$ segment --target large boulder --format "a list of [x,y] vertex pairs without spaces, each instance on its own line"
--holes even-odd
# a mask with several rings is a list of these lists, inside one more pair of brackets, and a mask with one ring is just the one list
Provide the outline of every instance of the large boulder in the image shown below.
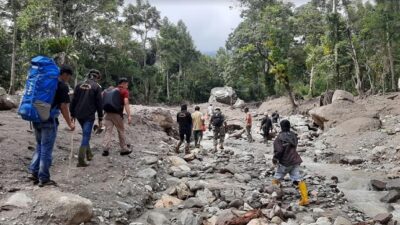
[[243,108],[245,105],[245,103],[242,99],[238,98],[233,106],[235,108]]
[[236,102],[237,98],[236,92],[234,91],[232,87],[216,87],[211,90],[210,98],[209,99],[209,103],[218,102],[230,105],[232,105]]
[[334,94],[334,91],[330,90],[326,91],[325,93],[321,94],[320,99],[320,106],[323,106],[328,105],[332,103],[332,98]]
[[155,129],[165,131],[168,135],[173,136],[177,136],[177,124],[175,123],[171,113],[169,110],[157,107],[133,106],[135,107],[131,107],[131,112],[132,110],[133,114],[134,123],[141,123]]
[[371,118],[376,117],[376,113],[372,112],[368,112],[366,108],[362,105],[348,101],[336,101],[328,105],[320,107],[315,108],[309,111],[309,113],[316,124],[323,129],[326,127],[330,127],[334,124],[343,122],[353,118],[366,117]]
[[53,215],[54,221],[59,224],[74,225],[78,225],[91,220],[93,216],[93,205],[90,200],[74,194],[61,192],[57,190],[53,189],[48,189],[44,190],[40,190],[37,194],[36,197],[42,208],[46,211],[48,215]]
[[346,91],[342,90],[336,90],[333,95],[332,99],[332,103],[335,102],[342,100],[347,101],[354,102],[354,96],[350,93]]
[[15,97],[8,95],[5,89],[1,87],[0,88],[0,110],[10,110],[14,108],[18,107],[18,99]]

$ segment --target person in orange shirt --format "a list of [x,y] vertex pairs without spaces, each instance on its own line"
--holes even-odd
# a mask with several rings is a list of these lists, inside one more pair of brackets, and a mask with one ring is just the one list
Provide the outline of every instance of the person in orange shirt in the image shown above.
[[200,142],[202,138],[203,132],[203,123],[204,125],[203,115],[200,111],[200,107],[198,106],[195,107],[195,112],[191,115],[193,123],[193,133],[194,137],[195,147],[198,148],[200,147]]
[[251,135],[252,121],[252,116],[250,112],[249,113],[249,109],[247,106],[244,110],[245,114],[246,112],[245,121],[245,127],[246,131],[247,139],[249,143],[253,142],[252,133]]

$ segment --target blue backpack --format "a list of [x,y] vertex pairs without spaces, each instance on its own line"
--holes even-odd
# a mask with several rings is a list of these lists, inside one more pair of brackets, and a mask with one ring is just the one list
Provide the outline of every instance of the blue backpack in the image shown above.
[[22,119],[33,122],[43,122],[56,117],[60,114],[59,109],[51,107],[58,85],[59,69],[53,59],[43,56],[37,56],[32,59],[27,78],[24,93],[18,110],[18,114],[21,115]]

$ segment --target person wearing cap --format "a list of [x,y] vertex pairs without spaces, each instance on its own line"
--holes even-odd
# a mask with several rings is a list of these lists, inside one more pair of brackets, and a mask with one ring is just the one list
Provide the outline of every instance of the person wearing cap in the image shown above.
[[[32,122],[37,144],[32,160],[29,166],[29,171],[31,175],[30,179],[41,187],[49,185],[57,186],[56,182],[50,179],[50,168],[52,164],[52,154],[57,134],[57,130],[59,125],[59,121],[57,117],[51,118],[47,121],[43,122]],[[75,130],[75,125],[71,119],[68,104],[71,102],[68,94],[69,88],[67,84],[73,74],[73,69],[67,65],[63,65],[60,69],[60,75],[58,79],[57,89],[52,102],[51,108],[56,108],[60,110],[63,117],[71,131]]]
[[225,137],[225,132],[227,124],[225,118],[220,109],[220,108],[217,107],[211,117],[209,126],[209,130],[213,129],[214,147],[214,151],[217,151],[218,141],[219,141],[221,151],[225,147],[223,146]]
[[296,134],[290,131],[290,122],[287,120],[282,120],[280,123],[281,131],[278,136],[275,140],[273,146],[274,149],[273,164],[278,166],[277,167],[271,184],[280,186],[280,182],[288,173],[291,179],[294,184],[298,186],[301,198],[298,205],[304,206],[309,204],[307,187],[300,174],[300,165],[302,162],[302,160],[296,149],[297,149],[298,140]]
[[248,142],[250,143],[253,142],[252,133],[251,135],[252,121],[252,116],[250,112],[249,113],[249,108],[247,107],[244,108],[245,116],[245,128]]
[[120,102],[122,105],[119,112],[106,112],[104,119],[105,131],[105,135],[103,143],[103,147],[104,149],[102,155],[104,156],[108,156],[112,138],[113,134],[113,129],[115,125],[118,133],[120,148],[121,146],[120,154],[121,156],[128,155],[133,152],[128,147],[127,142],[126,144],[125,130],[123,118],[123,110],[125,109],[126,115],[127,113],[128,124],[131,124],[132,119],[131,114],[129,102],[129,94],[128,87],[129,83],[127,78],[120,78],[118,82],[118,86],[115,88],[119,91],[120,97]]
[[268,113],[264,113],[264,117],[261,122],[260,130],[263,132],[263,137],[265,145],[266,144],[268,144],[268,137],[271,130],[272,133],[273,127],[272,122],[268,115]]
[[87,77],[84,81],[77,84],[75,88],[73,98],[70,107],[71,116],[74,121],[77,120],[82,128],[82,139],[78,155],[78,162],[77,167],[84,167],[88,166],[87,161],[86,163],[85,158],[89,161],[92,161],[93,155],[90,145],[90,141],[92,129],[94,125],[96,111],[98,118],[98,127],[102,127],[103,114],[102,103],[102,88],[98,83],[101,78],[101,75],[99,71],[92,68],[87,75]]

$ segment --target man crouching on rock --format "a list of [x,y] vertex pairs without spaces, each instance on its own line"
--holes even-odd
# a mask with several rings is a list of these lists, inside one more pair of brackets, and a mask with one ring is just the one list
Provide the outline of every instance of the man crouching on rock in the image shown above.
[[309,204],[308,196],[308,192],[306,184],[302,179],[299,171],[302,160],[300,156],[296,150],[298,142],[296,134],[290,131],[290,122],[287,120],[282,120],[280,123],[281,128],[281,132],[275,140],[273,145],[274,149],[273,164],[278,166],[275,173],[274,178],[271,183],[274,185],[280,185],[280,181],[289,173],[290,177],[294,184],[298,186],[300,192],[301,198],[298,205],[304,206]]

